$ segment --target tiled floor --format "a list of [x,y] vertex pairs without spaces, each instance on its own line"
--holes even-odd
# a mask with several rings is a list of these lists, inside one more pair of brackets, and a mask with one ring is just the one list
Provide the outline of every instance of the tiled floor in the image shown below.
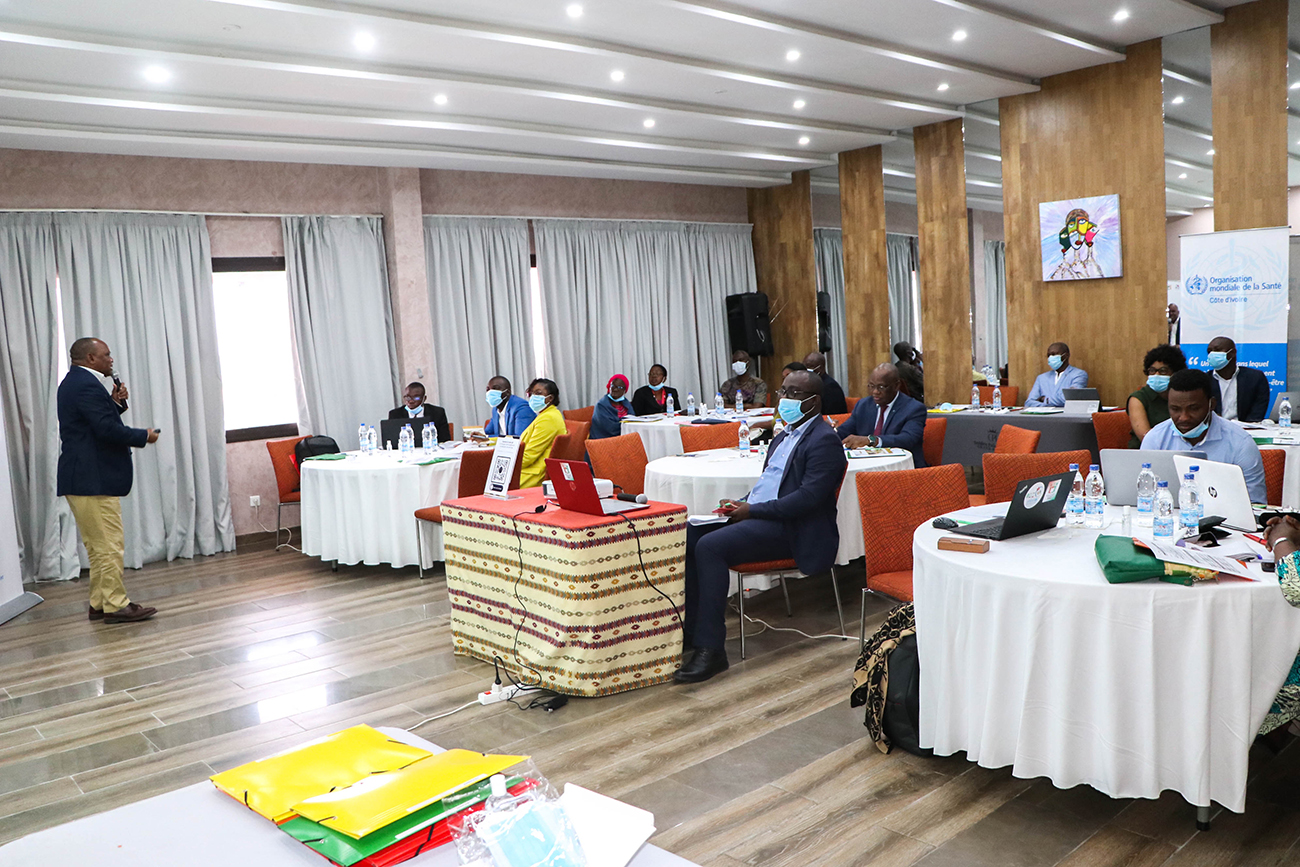
[[[442,745],[531,754],[552,780],[576,782],[650,809],[657,816],[657,844],[708,867],[747,865],[875,865],[1077,867],[1097,865],[1300,865],[1300,746],[1276,756],[1256,745],[1247,813],[1217,815],[1211,833],[1195,832],[1192,809],[1174,794],[1155,801],[1117,801],[1084,787],[1066,791],[952,758],[927,759],[897,752],[885,757],[864,737],[861,713],[847,704],[855,647],[845,642],[767,631],[747,639],[749,658],[741,664],[736,640],[729,645],[733,669],[703,685],[654,687],[601,699],[575,699],[555,713],[477,706],[420,727],[418,733]],[[38,587],[48,601],[0,629],[0,841],[194,783],[218,771],[357,722],[408,727],[465,703],[490,680],[492,667],[452,656],[445,589],[439,576],[421,583],[411,570],[343,566],[338,573],[307,557],[251,547],[237,555],[154,565],[126,577],[134,598],[160,607],[160,616],[145,624],[106,626],[85,620],[85,581]],[[821,633],[839,626],[825,578],[792,587],[794,618],[786,619],[778,594],[763,594],[746,609],[773,624]],[[841,576],[848,610],[856,612],[861,569]],[[869,615],[879,621],[887,606],[872,600]]]

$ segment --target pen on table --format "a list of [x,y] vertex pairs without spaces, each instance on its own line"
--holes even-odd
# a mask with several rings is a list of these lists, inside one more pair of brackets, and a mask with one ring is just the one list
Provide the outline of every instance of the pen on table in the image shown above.
[[1267,546],[1267,544],[1265,539],[1257,535],[1248,533],[1244,533],[1245,538],[1253,541],[1259,544]]

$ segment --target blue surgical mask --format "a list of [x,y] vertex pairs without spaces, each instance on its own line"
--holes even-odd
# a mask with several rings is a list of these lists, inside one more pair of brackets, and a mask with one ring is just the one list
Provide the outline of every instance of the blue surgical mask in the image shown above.
[[1154,391],[1158,393],[1162,393],[1166,392],[1169,386],[1170,376],[1166,375],[1154,374],[1147,377],[1147,385]]
[[804,414],[802,407],[802,401],[791,398],[780,398],[778,405],[778,412],[783,421],[787,424],[792,424],[802,418]]
[[1217,371],[1226,366],[1228,362],[1228,352],[1208,352],[1207,359],[1210,368]]
[[664,383],[658,384],[649,384],[650,388],[655,391],[661,391],[664,387]]
[[1181,437],[1189,441],[1197,439],[1208,429],[1209,423],[1209,416],[1207,415],[1206,419],[1201,423],[1191,430],[1187,432],[1183,432],[1175,427]]
[[622,395],[618,397],[614,397],[612,394],[608,396],[610,396],[611,400],[618,402],[622,402],[626,401],[626,394]]
[[529,396],[528,403],[531,410],[535,413],[540,413],[546,406],[547,396],[543,395],[534,394]]
[[733,372],[736,376],[742,376],[747,370],[748,365],[744,362],[736,361],[731,364]]
[[494,389],[489,389],[486,393],[486,402],[490,407],[495,408],[501,404],[503,399],[504,393],[502,390]]
[[1047,362],[1050,368],[1054,371],[1059,371],[1064,363],[1061,355],[1049,355],[1047,358]]

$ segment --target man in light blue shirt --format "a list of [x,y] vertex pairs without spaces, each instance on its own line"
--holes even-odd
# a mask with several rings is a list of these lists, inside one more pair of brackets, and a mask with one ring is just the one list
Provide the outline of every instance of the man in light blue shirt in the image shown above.
[[1211,411],[1213,383],[1205,371],[1189,368],[1177,372],[1171,376],[1167,394],[1170,418],[1152,428],[1142,440],[1142,449],[1179,450],[1195,449],[1205,452],[1207,460],[1241,466],[1251,502],[1265,503],[1267,498],[1262,459],[1254,439],[1243,429]]
[[1027,398],[1024,403],[1025,407],[1036,406],[1048,406],[1063,407],[1065,403],[1063,389],[1087,387],[1088,375],[1086,371],[1069,365],[1070,351],[1068,345],[1062,342],[1055,342],[1047,348],[1047,362],[1050,369],[1037,377]]

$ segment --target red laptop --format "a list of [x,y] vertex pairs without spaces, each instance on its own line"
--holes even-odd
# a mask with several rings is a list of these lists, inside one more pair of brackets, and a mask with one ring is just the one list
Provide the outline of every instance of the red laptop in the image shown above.
[[590,467],[586,462],[548,458],[546,462],[548,476],[554,488],[556,500],[562,509],[594,515],[607,515],[649,508],[648,505],[613,499],[601,499],[598,495]]

